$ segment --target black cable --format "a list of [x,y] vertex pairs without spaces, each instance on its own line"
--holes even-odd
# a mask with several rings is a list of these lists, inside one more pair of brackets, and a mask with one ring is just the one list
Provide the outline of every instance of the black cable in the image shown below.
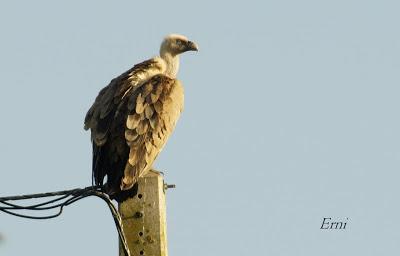
[[[102,188],[99,186],[91,186],[81,189],[76,189],[60,191],[26,195],[4,197],[0,197],[0,211],[4,212],[11,215],[24,218],[41,220],[54,218],[61,215],[64,207],[72,204],[84,198],[91,196],[95,196],[100,198],[105,201],[110,210],[115,223],[125,256],[130,256],[129,250],[122,228],[122,223],[121,218],[115,206],[112,202],[108,195],[102,192]],[[12,212],[16,210],[39,210],[41,211],[59,208],[58,212],[49,215],[39,216],[28,215]],[[58,196],[60,197],[40,203],[26,206],[19,205],[14,203],[6,202],[9,201],[25,200],[48,197],[53,197]],[[7,206],[1,206],[1,204],[5,205]]]
[[42,193],[35,194],[31,194],[15,196],[4,197],[0,197],[0,201],[18,200],[31,199],[45,197],[61,195],[78,193],[86,190],[100,189],[100,187],[96,186],[92,186],[81,189],[81,188],[76,189],[59,191]]
[[62,211],[63,208],[61,206],[60,209],[58,213],[52,215],[40,216],[34,216],[19,214],[12,212],[8,210],[2,209],[0,207],[0,211],[4,212],[11,215],[24,218],[33,219],[38,219],[36,220],[43,219],[48,219],[57,217],[61,215]]
[[[65,191],[50,192],[37,194],[23,195],[19,196],[3,197],[0,198],[0,203],[7,205],[9,207],[0,206],[0,210],[47,210],[61,207],[65,205],[69,201],[68,197],[75,198],[80,195],[81,195],[87,191],[92,191],[101,189],[95,186],[93,187],[87,187],[83,189],[63,190]],[[6,202],[6,201],[21,200],[32,199],[37,198],[57,196],[58,194],[61,197],[54,199],[41,203],[27,206],[23,206]],[[66,200],[58,204],[53,203],[60,201],[66,199]],[[49,218],[57,217],[57,216],[49,215],[48,219]],[[39,219],[46,219],[46,217],[42,217]],[[46,205],[50,205],[51,206],[41,207]],[[30,217],[26,215],[22,216]]]
[[9,207],[2,207],[3,209],[22,210],[45,210],[52,209],[59,206],[61,204],[58,204],[54,206],[44,207],[39,207],[42,206],[47,205],[61,200],[66,198],[70,196],[69,194],[62,196],[53,200],[52,200],[42,203],[34,205],[26,206],[21,206],[5,202],[6,201],[1,202],[1,200],[0,199],[0,203],[11,206]]

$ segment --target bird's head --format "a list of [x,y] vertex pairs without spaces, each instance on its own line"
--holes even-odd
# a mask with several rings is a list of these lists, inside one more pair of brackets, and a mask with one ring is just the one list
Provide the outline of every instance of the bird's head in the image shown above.
[[171,34],[167,36],[166,36],[162,42],[161,44],[160,51],[160,55],[162,56],[166,54],[171,54],[169,55],[175,56],[184,52],[189,51],[198,51],[198,45],[195,43],[187,39],[185,36],[176,34]]

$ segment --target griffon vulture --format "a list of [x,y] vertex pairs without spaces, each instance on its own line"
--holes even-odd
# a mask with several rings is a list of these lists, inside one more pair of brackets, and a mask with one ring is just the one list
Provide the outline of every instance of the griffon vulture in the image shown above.
[[198,45],[181,35],[172,34],[165,37],[161,44],[160,55],[138,64],[114,79],[104,88],[100,91],[93,104],[86,114],[84,125],[85,130],[90,129],[93,148],[93,155],[92,172],[95,184],[102,186],[107,175],[107,182],[105,186],[105,192],[118,201],[122,201],[129,197],[134,196],[137,192],[137,179],[150,170],[155,159],[162,149],[173,130],[183,108],[184,97],[182,84],[176,77],[179,67],[179,55],[187,51],[198,51]]

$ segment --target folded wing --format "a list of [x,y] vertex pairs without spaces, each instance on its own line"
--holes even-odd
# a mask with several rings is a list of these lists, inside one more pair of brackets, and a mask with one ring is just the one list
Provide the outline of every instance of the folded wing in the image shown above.
[[[151,167],[156,157],[162,149],[175,126],[183,107],[183,89],[179,81],[156,72],[157,62],[148,61],[137,65],[120,76],[111,81],[111,83],[100,92],[95,102],[88,112],[85,119],[85,129],[91,129],[93,145],[93,175],[96,185],[102,185],[105,177],[107,176],[107,192],[113,197],[118,198],[118,193],[131,189],[135,185],[137,178],[147,172]],[[153,75],[147,78],[145,72],[153,68]],[[134,74],[142,74],[139,76]]]

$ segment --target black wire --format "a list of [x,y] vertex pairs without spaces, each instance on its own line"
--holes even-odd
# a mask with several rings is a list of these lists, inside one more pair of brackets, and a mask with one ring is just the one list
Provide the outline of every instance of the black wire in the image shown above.
[[[91,196],[95,196],[100,198],[105,201],[110,210],[115,223],[125,256],[130,256],[130,254],[126,239],[122,229],[122,222],[118,212],[108,195],[102,192],[102,188],[99,186],[91,186],[81,189],[77,189],[60,191],[16,196],[4,197],[0,197],[0,211],[4,212],[11,215],[24,218],[40,220],[55,218],[61,215],[64,207],[72,204],[84,198]],[[60,197],[36,204],[25,206],[23,206],[7,202],[8,201],[26,200],[47,197],[53,197],[56,196],[60,196]],[[57,213],[41,216],[28,215],[12,212],[15,210],[48,210],[55,209],[59,208]],[[7,206],[1,206],[1,204],[5,205]]]
[[43,219],[48,219],[57,217],[61,215],[63,208],[64,207],[60,207],[60,209],[58,213],[52,215],[40,216],[33,216],[20,214],[11,212],[11,211],[3,209],[0,209],[0,211],[4,212],[11,215],[24,218],[33,219],[38,219],[36,220]]
[[62,196],[53,200],[52,200],[42,203],[34,205],[26,206],[21,206],[14,204],[8,203],[4,201],[2,202],[0,200],[0,203],[11,206],[9,207],[0,207],[0,208],[4,209],[21,210],[45,210],[52,209],[58,207],[64,203],[61,203],[53,206],[45,207],[39,207],[41,206],[50,204],[61,200],[66,198],[70,196],[69,194]]
[[0,197],[0,201],[18,200],[31,199],[44,197],[55,196],[61,195],[78,193],[82,191],[89,190],[98,189],[101,187],[95,186],[92,186],[81,189],[81,188],[76,189],[59,191],[42,193],[34,194],[23,195],[15,196],[4,197]]

